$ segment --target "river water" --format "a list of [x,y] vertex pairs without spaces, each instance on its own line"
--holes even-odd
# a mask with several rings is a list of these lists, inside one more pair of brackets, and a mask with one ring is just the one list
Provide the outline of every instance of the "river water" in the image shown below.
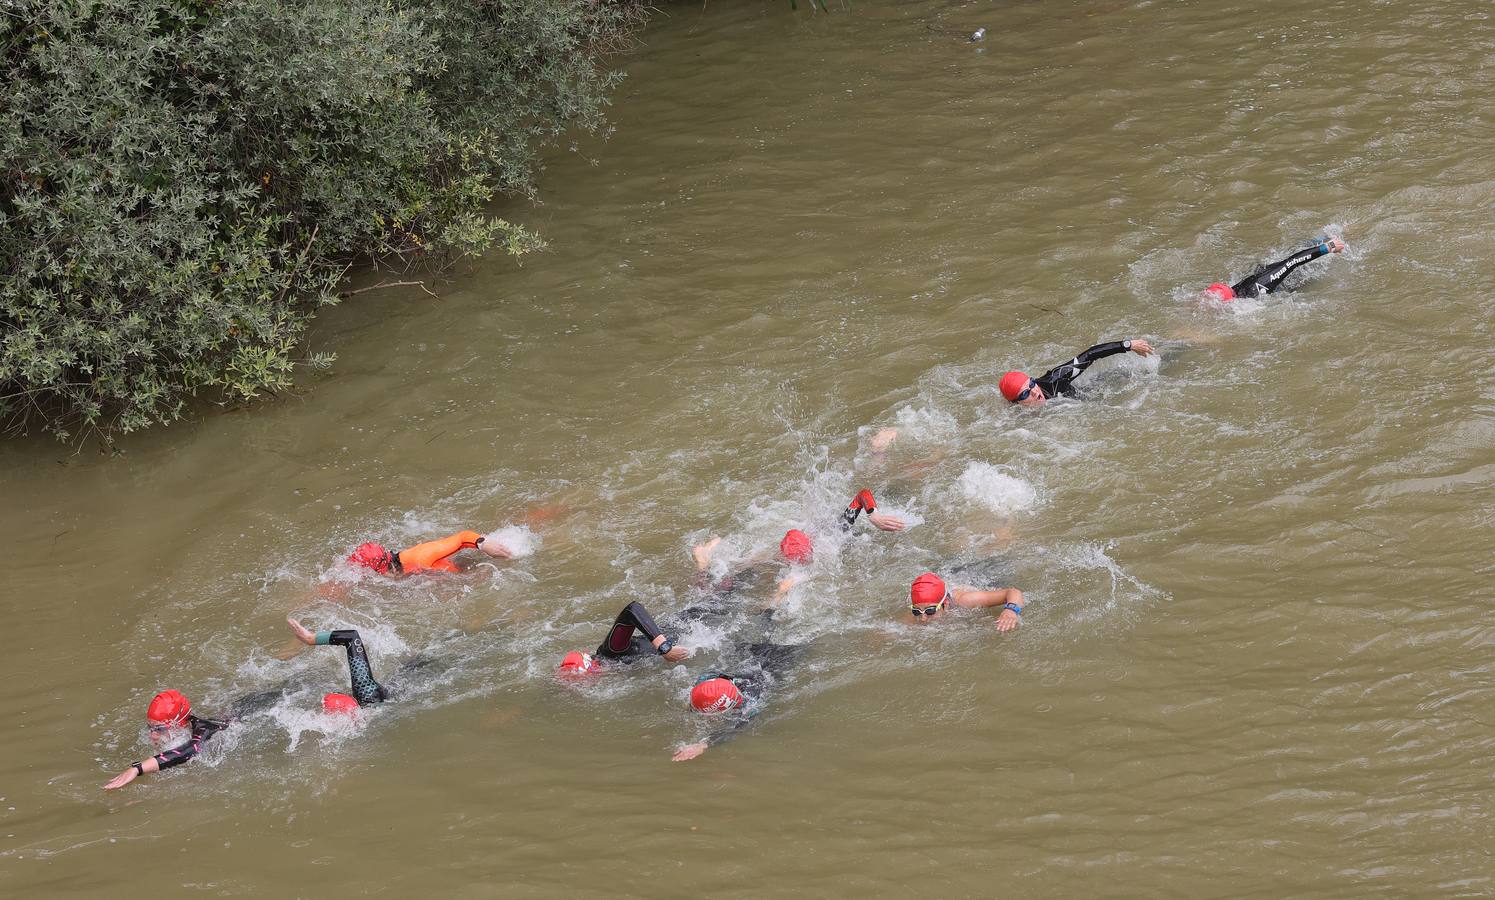
[[[0,889],[10,895],[344,894],[552,897],[567,889],[624,896],[1417,897],[1495,894],[1490,798],[1495,752],[1492,580],[1495,379],[1490,367],[1495,9],[1487,2],[1048,2],[850,4],[818,15],[777,2],[669,6],[628,58],[611,140],[557,151],[543,179],[544,205],[503,211],[545,233],[551,248],[518,267],[496,255],[463,269],[432,298],[412,289],[368,293],[320,318],[311,344],[341,354],[334,372],[293,395],[126,440],[115,458],[30,439],[0,448],[0,528],[6,550],[0,744]],[[684,699],[694,678],[731,654],[731,627],[693,629],[694,658],[568,687],[551,676],[565,651],[592,648],[628,599],[665,614],[696,600],[689,547],[719,534],[719,566],[768,550],[791,525],[815,534],[819,553],[777,615],[772,639],[808,647],[750,729],[688,763],[669,756],[702,733]],[[356,581],[341,604],[321,597],[351,546],[523,525],[540,545],[533,555],[445,578]],[[99,785],[148,750],[142,711],[167,686],[214,713],[244,693],[281,688],[280,701],[215,739],[198,762],[106,794]],[[402,699],[341,726],[317,710],[321,692],[347,688],[342,653],[320,647],[283,662],[290,611],[315,628],[360,628],[381,678],[404,685]],[[1022,630],[1000,636],[984,612],[917,627],[901,615],[915,574],[964,567],[970,577],[1023,587],[1031,605]],[[1005,369],[1043,370],[1092,343],[1131,336],[1153,339],[1163,354],[1098,362],[1088,401],[1014,410],[994,388]],[[1343,237],[1349,252],[1308,266],[1297,291],[1221,306],[1197,294],[1323,234]],[[902,534],[834,529],[834,515],[861,486],[916,524]],[[900,435],[885,455],[870,440],[886,426]]]

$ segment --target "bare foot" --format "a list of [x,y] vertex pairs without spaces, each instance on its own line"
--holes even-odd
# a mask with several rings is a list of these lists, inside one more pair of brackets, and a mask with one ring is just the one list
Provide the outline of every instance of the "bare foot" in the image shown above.
[[698,571],[703,571],[708,568],[715,549],[723,540],[719,537],[713,537],[704,544],[694,547],[691,552]]

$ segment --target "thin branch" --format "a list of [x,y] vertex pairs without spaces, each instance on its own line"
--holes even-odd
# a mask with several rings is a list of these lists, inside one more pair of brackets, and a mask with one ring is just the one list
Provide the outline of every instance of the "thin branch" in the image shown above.
[[429,295],[439,299],[439,296],[430,290],[422,279],[402,281],[386,282],[363,288],[339,292],[340,297],[345,298],[372,291],[388,288],[404,286],[419,286]]

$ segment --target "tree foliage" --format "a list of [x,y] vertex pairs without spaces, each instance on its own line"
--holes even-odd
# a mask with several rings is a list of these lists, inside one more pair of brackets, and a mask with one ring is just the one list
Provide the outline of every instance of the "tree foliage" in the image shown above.
[[452,258],[498,244],[516,256],[540,246],[536,235],[485,212],[496,194],[532,195],[539,147],[572,129],[597,132],[616,75],[599,66],[600,56],[628,36],[640,7],[618,0],[18,0],[0,18],[0,357],[0,424],[17,431],[39,426],[65,439],[82,431],[127,432],[180,417],[189,398],[247,399],[288,385],[301,339],[316,306],[336,302],[335,288],[350,260],[364,256],[417,262]]

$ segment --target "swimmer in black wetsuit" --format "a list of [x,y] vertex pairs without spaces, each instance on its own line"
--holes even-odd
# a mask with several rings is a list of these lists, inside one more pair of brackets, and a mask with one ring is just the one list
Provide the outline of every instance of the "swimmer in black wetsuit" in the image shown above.
[[190,699],[176,690],[168,690],[157,694],[148,706],[147,715],[152,742],[160,746],[178,739],[169,749],[133,764],[105,785],[106,790],[118,789],[143,774],[156,772],[187,762],[199,754],[206,742],[237,718],[267,706],[282,695],[279,690],[265,691],[241,697],[232,704],[232,714],[225,719],[210,719],[192,715]]
[[1282,260],[1267,265],[1248,277],[1230,286],[1219,282],[1210,285],[1204,292],[1211,298],[1224,303],[1240,297],[1258,298],[1277,291],[1290,273],[1299,267],[1323,256],[1344,251],[1347,247],[1342,240],[1335,238],[1321,238],[1313,246],[1297,252]]
[[342,646],[346,649],[351,685],[351,695],[334,693],[326,694],[323,699],[324,708],[331,712],[348,712],[358,707],[383,702],[390,698],[385,689],[374,677],[365,646],[358,632],[352,629],[312,632],[296,620],[288,617],[287,622],[301,642],[308,645],[329,645]]
[[711,747],[729,740],[750,724],[761,710],[768,692],[775,686],[785,680],[790,672],[804,658],[808,645],[787,645],[768,642],[757,642],[747,646],[732,674],[713,672],[703,675],[691,690],[690,701],[694,708],[708,716],[723,716],[705,739],[681,748],[671,756],[673,761],[684,761],[698,757]]
[[1051,369],[1035,380],[1021,371],[1010,371],[1004,374],[999,385],[1002,395],[1008,400],[1024,407],[1037,407],[1056,396],[1074,396],[1073,381],[1098,359],[1130,351],[1145,357],[1155,352],[1151,344],[1142,338],[1124,341],[1116,341],[1092,346],[1069,361]]

